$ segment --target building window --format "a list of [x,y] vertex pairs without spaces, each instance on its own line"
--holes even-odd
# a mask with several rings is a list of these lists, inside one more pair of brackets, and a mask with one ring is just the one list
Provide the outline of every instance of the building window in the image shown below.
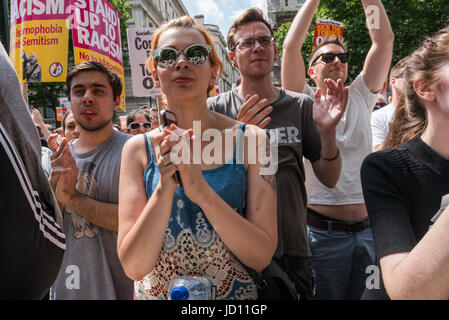
[[288,7],[288,0],[285,0],[285,6]]

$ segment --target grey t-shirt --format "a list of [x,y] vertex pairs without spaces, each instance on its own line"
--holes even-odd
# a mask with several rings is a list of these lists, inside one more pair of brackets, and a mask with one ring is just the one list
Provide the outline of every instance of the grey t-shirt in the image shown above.
[[[117,254],[117,233],[99,227],[86,220],[66,207],[64,211],[64,230],[67,242],[66,251],[60,271],[51,291],[50,299],[59,300],[70,300],[77,299],[98,300],[133,299],[133,281],[125,275]],[[69,145],[79,170],[77,186],[78,191],[100,201],[110,203],[118,203],[119,174],[121,161],[121,153],[124,143],[132,136],[116,131],[110,139],[92,151],[82,154],[78,154],[74,151],[71,142]]]
[[[274,257],[279,258],[283,255],[306,257],[310,256],[310,251],[308,245],[306,229],[306,209],[307,197],[305,187],[305,172],[303,162],[303,156],[313,162],[319,159],[321,147],[320,138],[313,121],[312,112],[313,102],[311,98],[305,95],[288,91],[282,89],[279,98],[271,104],[273,110],[270,115],[271,121],[265,129],[270,131],[271,141],[277,140],[278,146],[278,165],[276,176],[278,219],[278,246]],[[209,109],[236,119],[239,111],[244,101],[239,95],[236,89],[208,99]],[[273,139],[274,135],[278,138]]]

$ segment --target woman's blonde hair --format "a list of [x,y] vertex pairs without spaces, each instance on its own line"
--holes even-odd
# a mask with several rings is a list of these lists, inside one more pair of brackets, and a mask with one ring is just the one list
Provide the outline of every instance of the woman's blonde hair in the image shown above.
[[[209,55],[209,60],[212,67],[217,67],[217,76],[215,82],[220,77],[223,69],[223,63],[219,57],[213,41],[207,30],[205,29],[203,25],[195,21],[192,17],[188,16],[182,16],[182,17],[168,21],[159,26],[159,28],[154,31],[151,50],[156,50],[158,47],[158,43],[161,36],[164,32],[172,28],[182,28],[193,29],[197,30],[202,34],[205,39],[207,44],[211,47],[211,52]],[[146,65],[147,69],[153,74],[156,72],[157,64],[155,60],[150,56],[147,60]],[[214,82],[207,87],[207,93],[214,88]]]
[[396,121],[396,126],[391,133],[386,147],[395,147],[423,134],[427,127],[428,121],[427,113],[425,107],[414,89],[414,81],[420,79],[424,79],[426,86],[439,85],[442,75],[441,70],[445,64],[449,63],[449,26],[437,32],[434,36],[426,38],[420,47],[413,52],[407,59],[407,64],[405,69],[404,76],[406,82],[404,96],[405,102],[403,106],[398,108],[395,115],[394,126]]

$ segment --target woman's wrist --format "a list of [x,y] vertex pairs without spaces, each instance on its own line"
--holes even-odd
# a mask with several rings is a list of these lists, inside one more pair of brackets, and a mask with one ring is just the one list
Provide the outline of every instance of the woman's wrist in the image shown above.
[[210,205],[212,199],[215,192],[208,184],[204,179],[204,184],[200,187],[198,192],[195,192],[195,196],[194,199],[190,199],[194,202],[199,206],[201,207],[205,206]]
[[173,177],[173,182],[171,181],[164,181],[163,177],[160,177],[160,179],[157,185],[155,192],[157,194],[163,195],[166,193],[168,193],[172,195],[174,194],[177,188],[177,185]]

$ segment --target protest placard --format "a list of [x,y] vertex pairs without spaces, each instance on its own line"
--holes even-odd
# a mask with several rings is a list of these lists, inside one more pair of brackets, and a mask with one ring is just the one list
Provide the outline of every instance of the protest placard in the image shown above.
[[126,111],[125,98],[125,81],[123,63],[122,48],[120,34],[120,16],[113,6],[111,6],[107,0],[70,0],[71,14],[74,55],[75,63],[77,64],[83,61],[93,61],[99,62],[119,75],[122,81],[123,87],[122,93],[120,99],[120,108]]
[[69,16],[68,8],[69,0],[11,0],[10,58],[18,75],[20,82],[65,82],[67,73],[68,57],[68,31],[67,20]]
[[160,91],[155,85],[150,71],[146,69],[145,64],[149,56],[151,51],[152,33],[156,28],[128,28],[127,31],[128,45],[131,69],[133,94],[134,96],[139,97],[157,96],[162,94]]
[[59,105],[60,106],[56,107],[56,120],[60,122],[62,122],[65,114],[70,111],[70,102],[67,97],[63,97],[58,99],[59,101]]
[[315,26],[315,32],[313,44],[314,48],[319,45],[327,38],[330,36],[335,36],[339,38],[343,42],[343,26],[344,26],[343,22],[336,21],[323,19],[317,19]]

